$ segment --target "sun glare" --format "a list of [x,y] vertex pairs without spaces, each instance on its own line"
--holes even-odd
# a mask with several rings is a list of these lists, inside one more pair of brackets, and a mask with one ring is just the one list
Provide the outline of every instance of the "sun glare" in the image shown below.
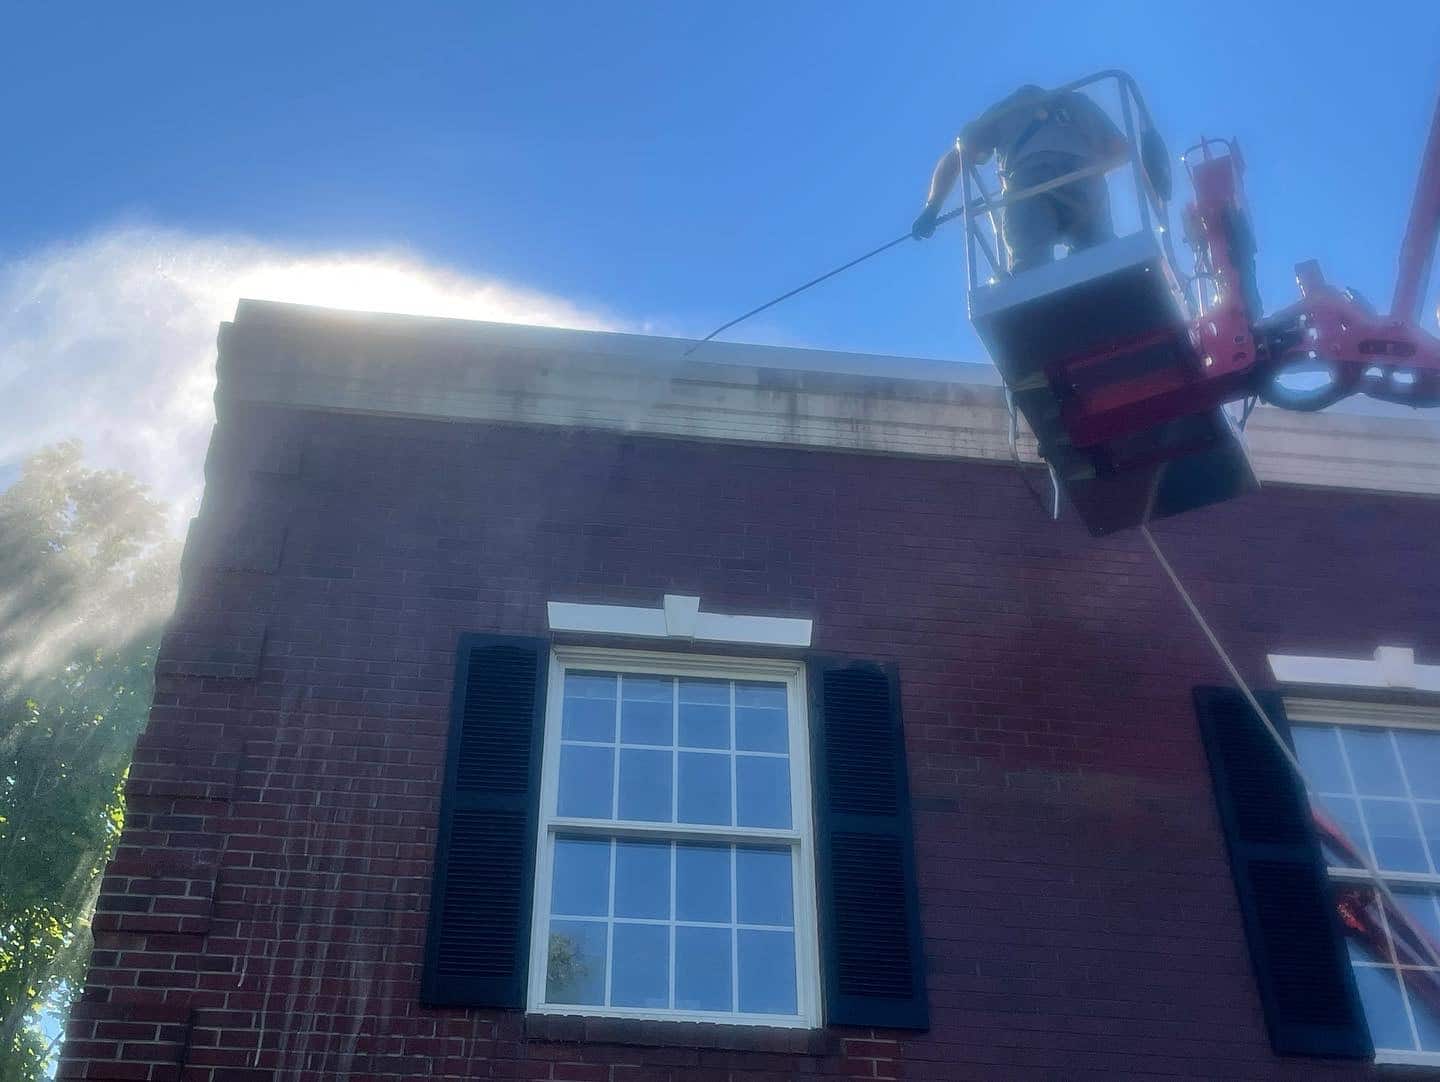
[[408,265],[404,261],[362,257],[325,259],[302,259],[262,264],[246,270],[233,283],[239,297],[291,302],[340,309],[603,329],[605,323],[592,315],[548,296],[472,280],[432,268]]

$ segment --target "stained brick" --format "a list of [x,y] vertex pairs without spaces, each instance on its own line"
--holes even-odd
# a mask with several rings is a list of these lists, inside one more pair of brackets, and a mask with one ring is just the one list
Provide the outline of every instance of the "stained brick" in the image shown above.
[[[253,533],[203,530],[210,554],[187,565],[185,594],[159,657],[156,701],[128,783],[132,813],[105,880],[88,983],[70,1021],[60,1078],[203,1082],[543,1078],[612,1082],[766,1082],[799,1078],[1072,1080],[1112,1078],[1375,1079],[1372,1066],[1280,1062],[1268,1049],[1189,701],[1189,687],[1225,677],[1136,536],[1091,539],[1069,517],[1054,525],[1038,514],[1008,466],[246,407],[222,409],[206,500],[218,521],[256,506],[258,523],[284,524],[278,556],[257,558]],[[421,1008],[418,993],[455,642],[463,630],[544,635],[549,598],[655,605],[664,592],[699,594],[707,610],[811,616],[818,650],[898,663],[904,694],[933,1025],[926,1035],[852,1029],[819,1034]],[[1440,629],[1440,570],[1427,547],[1440,532],[1440,504],[1426,498],[1278,487],[1157,528],[1158,537],[1246,674],[1262,681],[1268,651],[1362,656],[1381,642],[1433,644]]]

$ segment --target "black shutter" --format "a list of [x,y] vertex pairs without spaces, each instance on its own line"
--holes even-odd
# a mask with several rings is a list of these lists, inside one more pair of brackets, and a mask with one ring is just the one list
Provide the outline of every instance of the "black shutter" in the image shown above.
[[526,996],[548,646],[546,640],[477,634],[462,636],[457,663],[421,998],[424,1003],[439,1006],[525,1007]]
[[822,964],[827,1024],[925,1029],[929,1026],[908,784],[898,681],[894,668],[875,663],[815,657],[807,665],[810,696]]
[[[1304,788],[1260,720],[1238,690],[1226,687],[1195,688],[1195,702],[1245,929],[1272,1046],[1278,1054],[1370,1059],[1373,1050],[1331,895],[1331,889]],[[1276,694],[1256,695],[1274,724],[1289,739],[1283,704]]]

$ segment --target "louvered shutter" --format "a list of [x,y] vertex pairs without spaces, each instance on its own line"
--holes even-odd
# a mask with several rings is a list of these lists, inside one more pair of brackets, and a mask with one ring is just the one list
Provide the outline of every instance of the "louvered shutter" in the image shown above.
[[[1329,881],[1304,788],[1242,694],[1234,688],[1200,687],[1194,696],[1249,948],[1272,1046],[1280,1054],[1369,1059],[1373,1051],[1332,899]],[[1257,695],[1267,714],[1288,737],[1283,705],[1278,695]]]
[[485,635],[462,636],[457,663],[421,999],[431,1005],[525,1007],[548,648],[546,640]]
[[898,681],[895,670],[875,663],[816,657],[807,665],[810,694],[822,964],[827,1023],[835,1024],[927,1029],[928,1014],[909,796]]

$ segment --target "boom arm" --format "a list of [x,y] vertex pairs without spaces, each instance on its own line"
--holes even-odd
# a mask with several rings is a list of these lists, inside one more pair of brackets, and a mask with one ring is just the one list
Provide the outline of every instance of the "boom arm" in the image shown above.
[[[1391,314],[1381,317],[1359,295],[1327,284],[1317,262],[1307,261],[1295,267],[1302,300],[1268,317],[1262,316],[1253,286],[1253,267],[1248,262],[1252,251],[1236,233],[1248,233],[1240,186],[1243,164],[1232,146],[1226,155],[1212,156],[1208,140],[1200,148],[1205,158],[1190,168],[1197,198],[1191,209],[1191,239],[1198,261],[1215,285],[1216,304],[1194,324],[1217,391],[1223,393],[1218,377],[1245,369],[1245,391],[1289,409],[1319,410],[1355,392],[1414,407],[1440,406],[1440,341],[1417,323],[1440,230],[1440,102],[1436,105],[1400,257]],[[1324,381],[1304,388],[1285,383],[1297,370],[1323,368]]]
[[1391,308],[1392,318],[1414,323],[1420,318],[1420,308],[1428,282],[1437,240],[1440,235],[1440,98],[1438,97],[1405,236],[1401,248],[1396,286]]

